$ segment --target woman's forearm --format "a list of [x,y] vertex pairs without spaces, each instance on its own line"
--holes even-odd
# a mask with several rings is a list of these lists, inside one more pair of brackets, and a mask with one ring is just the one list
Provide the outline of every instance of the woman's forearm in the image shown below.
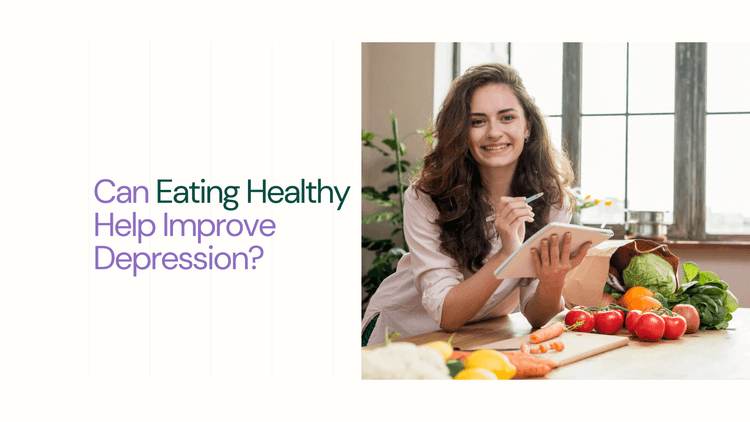
[[548,322],[565,308],[561,305],[562,287],[553,286],[549,287],[540,283],[535,292],[527,303],[524,310],[524,314],[529,323],[534,327],[540,327]]
[[478,313],[502,282],[494,277],[494,271],[508,256],[504,254],[499,253],[494,256],[475,274],[461,283],[451,288],[444,300],[440,328],[450,332],[457,331],[474,316]]

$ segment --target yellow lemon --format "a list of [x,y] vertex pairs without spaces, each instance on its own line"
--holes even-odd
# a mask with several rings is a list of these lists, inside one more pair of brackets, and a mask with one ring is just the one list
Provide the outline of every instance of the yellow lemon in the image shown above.
[[475,352],[468,356],[464,362],[465,368],[481,368],[486,369],[494,373],[500,381],[512,378],[516,372],[516,368],[510,362],[506,356],[495,350],[482,349]]
[[453,347],[448,343],[444,341],[435,341],[430,343],[424,344],[423,347],[434,349],[441,353],[441,354],[445,360],[449,359],[453,353]]
[[498,380],[497,376],[492,372],[486,369],[480,368],[468,368],[470,369],[465,369],[458,373],[454,378],[454,380]]

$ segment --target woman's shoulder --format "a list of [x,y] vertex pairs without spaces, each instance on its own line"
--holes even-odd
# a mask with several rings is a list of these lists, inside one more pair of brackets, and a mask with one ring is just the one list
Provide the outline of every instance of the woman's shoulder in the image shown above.
[[572,217],[573,211],[569,208],[567,206],[555,204],[550,207],[548,218],[548,222],[556,222],[569,223]]
[[407,201],[424,206],[435,206],[429,194],[418,188],[415,184],[411,184],[406,190],[404,194],[405,201]]
[[437,215],[437,209],[429,194],[420,189],[414,184],[413,184],[408,187],[404,193],[405,209],[405,214],[411,212],[425,216],[430,217],[430,220],[434,220]]
[[418,188],[416,184],[413,183],[409,185],[409,186],[405,191],[404,193],[405,197],[411,200],[416,200],[426,195],[429,200],[429,194],[428,196],[425,192]]

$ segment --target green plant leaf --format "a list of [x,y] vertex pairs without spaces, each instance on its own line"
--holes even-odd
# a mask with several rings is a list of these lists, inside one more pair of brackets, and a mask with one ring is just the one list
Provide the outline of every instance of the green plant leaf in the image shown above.
[[717,281],[721,281],[720,280],[719,276],[715,273],[711,271],[701,271],[698,278],[698,283],[701,285],[705,285],[705,284]]
[[[728,327],[728,323],[725,321],[723,321],[715,326],[714,328],[720,330],[729,328]],[[732,314],[727,314],[730,315]]]
[[378,191],[373,187],[369,186],[367,186],[362,188],[362,192],[363,198],[368,199],[364,197],[366,196],[369,198],[373,198],[388,199],[388,194],[386,193],[382,193]]
[[362,224],[370,224],[376,222],[381,222],[391,220],[394,216],[394,212],[389,211],[385,211],[370,215],[362,218]]
[[[727,309],[729,313],[734,312],[739,306],[739,304],[737,299],[728,289],[724,292],[726,293],[726,297],[724,298],[724,302]],[[731,320],[731,315],[729,317]]]
[[682,283],[685,284],[693,281],[698,277],[700,272],[698,267],[695,263],[691,262],[683,263],[683,278]]
[[[382,141],[382,142],[386,144],[391,150],[396,151],[396,141],[391,138],[387,138]],[[400,147],[400,149],[399,154],[403,156],[408,154],[405,145],[401,142],[397,143]]]
[[365,197],[363,194],[363,199],[365,199],[372,203],[373,203],[380,206],[389,207],[397,207],[397,202],[392,200],[385,200],[378,197]]
[[421,167],[422,169],[424,162],[425,161],[420,161],[411,168],[409,172],[410,176],[412,176],[418,172]]
[[422,136],[425,140],[425,141],[431,145],[435,144],[434,143],[434,134],[432,131],[428,130],[417,130],[417,133]]
[[374,139],[374,135],[370,132],[363,129],[362,130],[362,141],[370,141]]
[[377,253],[385,253],[398,246],[390,239],[377,239],[369,238],[362,236],[362,248],[373,251]]
[[[382,170],[382,172],[387,173],[392,173],[396,172],[398,167],[396,163],[394,163],[387,167]],[[407,161],[402,161],[401,164],[401,171],[404,173],[408,172],[408,168],[409,164]]]
[[669,308],[669,304],[665,296],[658,292],[655,292],[653,296],[656,299],[660,302],[663,307]]
[[390,195],[397,194],[398,194],[398,189],[399,189],[398,185],[391,185],[387,187],[387,189],[382,193],[387,196],[385,197],[390,197]]
[[390,156],[390,154],[386,151],[369,141],[364,141],[363,145],[365,146],[376,150],[385,156]]

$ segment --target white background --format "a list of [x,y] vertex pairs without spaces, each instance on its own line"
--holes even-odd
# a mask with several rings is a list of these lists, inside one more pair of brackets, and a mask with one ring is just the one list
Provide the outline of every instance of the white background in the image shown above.
[[[284,420],[318,417],[352,420],[413,419],[426,413],[443,419],[473,416],[533,416],[543,396],[546,409],[562,409],[572,403],[619,403],[627,389],[639,390],[640,385],[608,382],[610,391],[590,385],[553,383],[366,383],[359,380],[360,176],[360,43],[364,41],[473,41],[494,39],[583,41],[630,29],[635,21],[650,32],[626,33],[629,41],[652,37],[669,40],[701,38],[686,2],[679,2],[681,9],[649,3],[647,15],[639,2],[628,3],[629,10],[602,11],[600,2],[577,2],[578,11],[550,2],[542,15],[539,6],[476,2],[458,18],[453,6],[439,12],[436,5],[385,1],[357,6],[352,2],[266,3],[250,7],[239,2],[102,2],[28,3],[0,8],[0,223],[0,417],[4,420],[233,420],[237,419]],[[117,250],[204,251],[194,240],[155,236],[140,245],[131,238],[94,237],[93,213],[112,213],[123,219],[132,213],[157,219],[164,211],[182,218],[272,218],[278,226],[274,237],[259,239],[212,239],[216,249],[232,251],[259,244],[266,250],[255,271],[152,271],[133,278],[126,270],[93,270],[93,245],[104,244]],[[224,186],[265,179],[279,186],[297,185],[301,178],[352,189],[340,212],[330,205],[240,204],[238,211],[226,212],[217,205],[155,203],[156,178],[170,178],[183,185],[205,178],[209,184]],[[93,196],[93,185],[104,177],[123,185],[147,185],[151,196],[148,204],[99,204]],[[722,13],[724,37],[734,37],[741,28],[740,13]],[[730,395],[725,383],[703,383],[698,390]],[[653,418],[673,416],[676,409],[656,405],[650,414]],[[722,401],[722,415],[740,407],[736,401]],[[709,413],[708,403],[690,414]],[[660,14],[688,19],[680,23]]]

